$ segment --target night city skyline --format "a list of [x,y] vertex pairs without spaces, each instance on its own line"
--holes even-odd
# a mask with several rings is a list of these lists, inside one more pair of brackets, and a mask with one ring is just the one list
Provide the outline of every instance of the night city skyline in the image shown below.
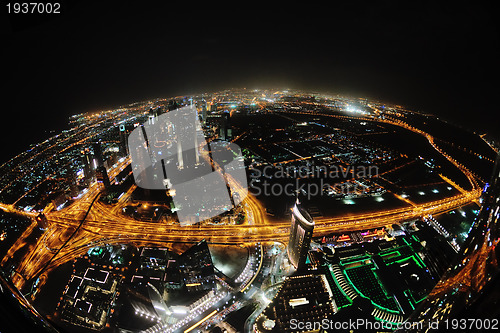
[[490,6],[465,0],[450,6],[428,2],[402,5],[398,2],[270,5],[253,3],[217,7],[194,4],[62,1],[48,3],[7,3],[2,10],[1,35],[5,37],[4,70],[7,83],[2,155],[0,159],[0,332],[202,333],[369,332],[498,331],[500,292],[500,139],[497,121],[499,31]]

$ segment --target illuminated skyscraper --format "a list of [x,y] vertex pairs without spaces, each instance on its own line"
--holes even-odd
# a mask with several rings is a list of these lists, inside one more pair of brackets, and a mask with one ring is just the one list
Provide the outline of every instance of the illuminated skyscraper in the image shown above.
[[69,186],[70,192],[71,193],[69,193],[71,197],[76,197],[78,194],[77,180],[76,178],[77,176],[75,172],[69,168],[67,170],[67,181]]
[[307,211],[300,207],[298,199],[292,210],[291,226],[289,242],[287,251],[289,260],[296,269],[302,268],[305,264],[314,228],[314,221]]
[[93,151],[95,160],[96,160],[96,167],[103,166],[104,164],[104,159],[100,141],[92,143],[92,147]]
[[128,133],[127,132],[124,124],[122,124],[119,126],[120,144],[120,155],[123,156],[127,156],[129,152],[128,153],[127,137]]
[[84,168],[84,184],[89,185],[93,176],[94,176],[94,169],[92,165],[92,159],[91,155],[90,150],[89,148],[85,148],[85,149],[81,151],[82,156],[82,160]]

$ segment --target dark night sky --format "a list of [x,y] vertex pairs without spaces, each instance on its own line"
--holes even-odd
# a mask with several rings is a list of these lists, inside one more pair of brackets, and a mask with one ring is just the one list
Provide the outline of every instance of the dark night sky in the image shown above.
[[62,15],[47,16],[7,15],[4,6],[0,25],[3,49],[2,76],[8,83],[3,105],[4,131],[2,135],[4,155],[0,160],[45,137],[44,130],[63,127],[70,114],[103,109],[149,98],[218,90],[233,87],[262,88],[268,87],[305,89],[379,99],[402,104],[419,111],[437,114],[482,133],[488,131],[495,136],[500,137],[492,112],[497,112],[499,39],[492,8],[481,5],[476,1],[456,1],[444,6],[431,1],[401,6],[402,1],[378,1],[367,4],[348,1],[336,3],[281,2],[282,7],[246,2],[235,4],[231,9],[200,6],[192,2],[184,7],[145,1],[125,3],[102,1],[68,1],[63,1]]

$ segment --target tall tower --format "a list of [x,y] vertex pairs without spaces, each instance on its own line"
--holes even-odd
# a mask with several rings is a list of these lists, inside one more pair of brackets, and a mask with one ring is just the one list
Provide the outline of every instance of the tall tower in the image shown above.
[[128,152],[127,135],[126,128],[124,124],[120,124],[119,128],[120,148],[120,155],[122,156],[126,156],[130,153]]
[[229,120],[230,114],[226,112],[222,114],[220,119],[219,136],[222,140],[228,140],[229,136],[228,133],[229,135],[228,131],[230,131],[230,125]]
[[96,159],[97,167],[102,166],[104,165],[104,161],[103,154],[100,141],[92,143],[92,146],[94,154],[94,158]]
[[92,178],[94,175],[94,169],[92,166],[92,159],[91,155],[90,150],[89,148],[85,148],[85,149],[81,151],[82,156],[81,156],[84,167],[84,173],[85,181],[84,181],[87,187],[91,182]]
[[78,189],[77,184],[76,173],[70,168],[68,168],[67,171],[67,181],[69,186],[70,192],[70,196],[72,197],[76,197],[78,194]]
[[148,124],[154,124],[155,122],[155,112],[153,108],[151,106],[148,113]]
[[313,233],[314,225],[314,221],[308,212],[299,206],[299,202],[298,199],[292,210],[290,234],[289,242],[287,251],[289,260],[296,269],[302,268],[305,264],[309,248]]

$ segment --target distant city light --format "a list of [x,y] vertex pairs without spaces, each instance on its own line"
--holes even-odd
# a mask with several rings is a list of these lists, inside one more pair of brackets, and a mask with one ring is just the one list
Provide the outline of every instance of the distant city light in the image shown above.
[[[121,318],[113,314],[114,310],[130,307],[131,320],[145,321],[148,332],[209,331],[218,325],[222,330],[227,316],[250,305],[262,312],[251,317],[278,331],[284,331],[278,313],[293,310],[325,317],[356,304],[353,299],[359,296],[371,300],[374,320],[395,323],[404,322],[407,314],[395,297],[385,292],[386,282],[378,273],[388,267],[400,278],[393,280],[408,290],[399,296],[410,312],[423,302],[438,279],[436,270],[445,269],[449,261],[431,257],[436,252],[429,237],[442,237],[443,245],[455,251],[462,246],[477,211],[470,208],[480,197],[484,181],[442,141],[439,133],[420,125],[426,116],[391,105],[386,107],[378,102],[368,103],[365,99],[281,91],[229,91],[146,101],[124,108],[74,116],[70,120],[71,128],[37,145],[0,167],[0,207],[7,217],[26,218],[26,226],[4,227],[4,215],[0,225],[0,240],[19,237],[10,250],[9,273],[16,277],[15,285],[38,297],[46,292],[43,286],[27,285],[27,281],[53,281],[46,268],[73,261],[75,270],[87,269],[80,277],[74,272],[62,294],[55,318],[70,324],[88,324],[89,329],[116,329]],[[195,225],[182,227],[177,216],[189,203],[176,206],[172,199],[185,194],[182,190],[173,190],[164,166],[178,165],[179,174],[189,171],[200,172],[204,160],[211,173],[217,166],[224,170],[223,189],[237,193],[239,189],[233,180],[234,165],[216,165],[213,161],[217,145],[226,140],[242,146],[240,159],[246,163],[235,170],[244,172],[256,187],[271,189],[290,186],[290,194],[252,195],[226,213],[202,220]],[[161,171],[155,176],[166,185],[154,191],[138,188],[131,175],[135,162],[131,161],[127,135],[149,117],[148,110],[167,113],[187,103],[195,105],[207,143],[197,156],[186,151],[181,167],[177,158],[156,152],[154,167]],[[285,245],[290,238],[290,204],[291,200],[302,203],[317,227],[311,247],[305,247],[307,269],[296,275]],[[211,240],[207,258],[224,258],[213,262],[219,273],[211,281],[198,273],[211,265],[196,252],[185,251],[193,262],[187,270],[179,249],[204,239]],[[422,139],[417,158],[413,146],[404,144],[404,134],[410,131]],[[159,290],[157,299],[140,290],[149,282]],[[160,139],[140,147],[151,150],[170,143]],[[211,200],[218,194],[201,184],[198,191]],[[39,223],[32,236],[22,232],[34,222]],[[173,126],[163,126],[155,134],[179,130]],[[355,166],[378,169],[375,174],[358,171]],[[268,308],[272,303],[288,305],[286,309]],[[438,155],[443,164],[435,165],[432,158]],[[408,281],[420,281],[415,286],[405,285]],[[303,285],[312,291],[302,295]],[[25,256],[23,249],[36,249]],[[426,230],[438,231],[429,236]],[[229,116],[223,123],[221,116]]]

